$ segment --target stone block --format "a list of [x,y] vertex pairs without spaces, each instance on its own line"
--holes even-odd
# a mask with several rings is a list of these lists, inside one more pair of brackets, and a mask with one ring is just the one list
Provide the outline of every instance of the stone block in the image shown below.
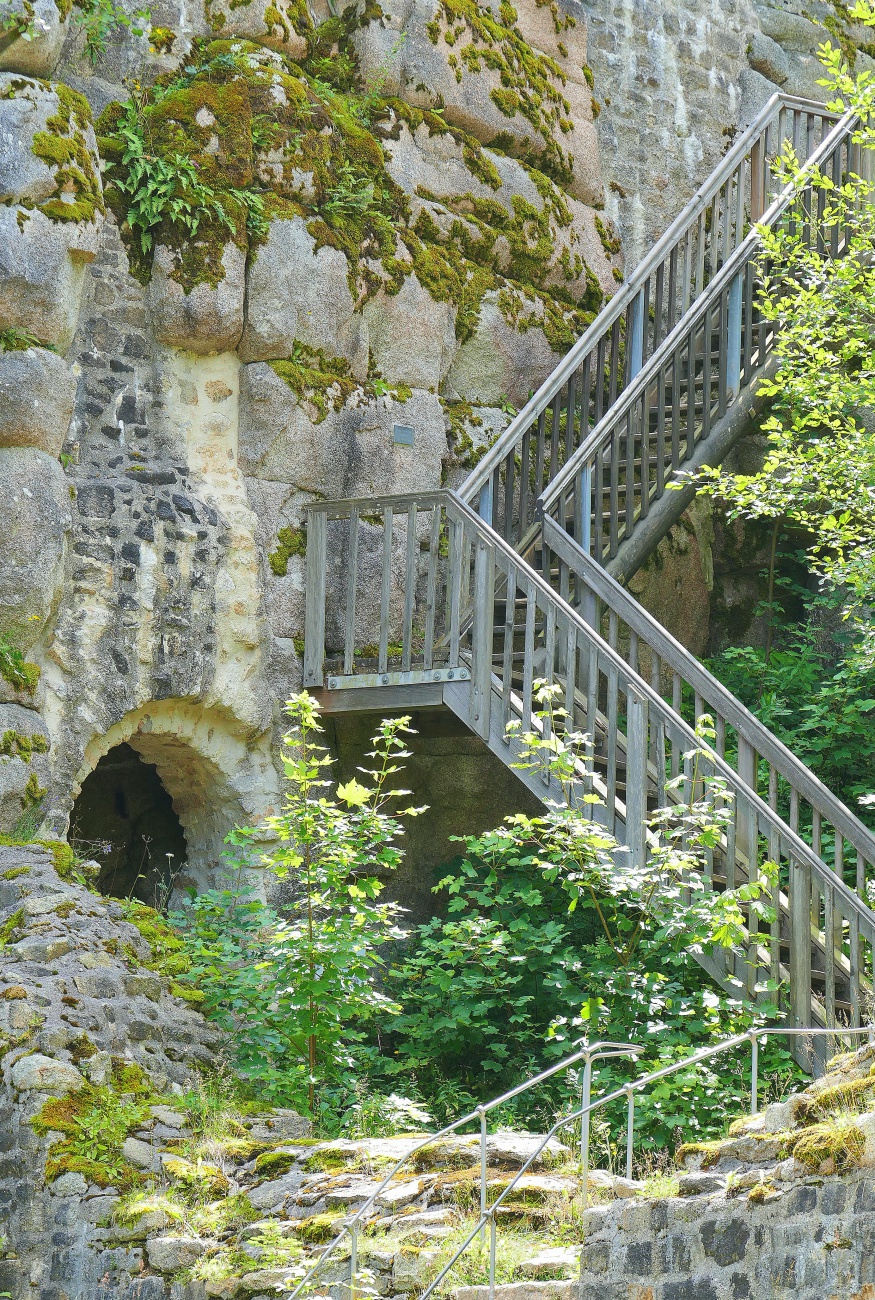
[[147,1239],[146,1250],[148,1261],[151,1267],[165,1273],[174,1273],[191,1266],[205,1253],[217,1244],[213,1240],[180,1235],[151,1237]]
[[368,366],[367,326],[357,313],[347,278],[349,269],[344,253],[324,245],[318,249],[302,218],[273,220],[267,242],[260,246],[247,275],[246,322],[238,352],[243,362],[291,357],[297,340],[332,357],[345,358],[358,378],[365,378]]
[[774,84],[782,87],[788,80],[791,73],[790,59],[780,45],[769,37],[756,32],[752,38],[748,56],[751,67]]
[[156,247],[148,295],[148,302],[156,337],[161,343],[199,354],[224,352],[235,349],[242,333],[245,289],[245,251],[230,242],[224,246],[220,260],[223,276],[216,285],[205,282],[186,290],[174,276],[178,258],[173,250],[163,245]]
[[150,1144],[133,1137],[129,1137],[124,1142],[122,1148],[122,1155],[128,1162],[137,1168],[149,1171],[158,1171],[161,1167],[161,1161],[159,1155]]
[[[0,517],[0,633],[13,632],[20,647],[25,651],[33,644],[56,609],[60,597],[66,548],[66,536],[71,524],[71,506],[68,482],[59,463],[36,447],[0,447],[0,490],[3,500],[3,511]],[[0,229],[0,263],[3,258],[3,237]],[[0,228],[7,209],[0,205]],[[4,314],[0,304],[0,320]]]
[[[4,30],[3,48],[0,52],[0,70],[42,78],[50,77],[58,62],[69,25],[68,14],[63,18],[55,0],[5,0],[0,6],[0,30]],[[18,34],[12,35],[13,24],[18,25]]]
[[67,364],[60,356],[46,349],[29,348],[0,353],[0,446],[34,446],[52,456],[58,456],[67,434],[72,415],[77,381]]
[[33,1054],[18,1059],[12,1067],[11,1078],[13,1086],[20,1091],[34,1090],[56,1095],[79,1091],[85,1085],[85,1079],[76,1067],[69,1063],[56,1060],[40,1054]]

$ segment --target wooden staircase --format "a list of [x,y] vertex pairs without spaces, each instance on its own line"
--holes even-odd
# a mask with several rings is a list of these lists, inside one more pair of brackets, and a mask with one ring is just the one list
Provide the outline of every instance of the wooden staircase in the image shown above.
[[[694,728],[704,712],[715,719],[716,741],[706,749],[705,770],[721,778],[732,797],[731,823],[703,870],[708,888],[719,891],[755,878],[765,862],[777,863],[776,920],[764,931],[750,911],[745,951],[705,955],[702,963],[729,988],[773,986],[792,1026],[859,1024],[871,997],[875,926],[866,888],[875,878],[875,838],[828,789],[644,610],[622,586],[680,515],[694,492],[683,476],[701,463],[718,464],[757,411],[757,382],[772,364],[773,335],[755,307],[759,238],[753,222],[801,221],[818,203],[818,191],[779,195],[768,207],[770,159],[787,137],[800,154],[838,180],[849,170],[865,175],[869,160],[853,142],[854,123],[811,103],[775,97],[604,311],[458,491],[313,504],[308,510],[304,685],[320,693],[326,710],[399,710],[444,703],[510,765],[519,755],[506,724],[534,725],[536,680],[558,684],[571,726],[592,738],[588,780],[601,801],[591,807],[636,862],[644,855],[647,814],[679,797],[669,783],[689,769],[689,752],[703,749]],[[546,772],[516,771],[541,800],[561,797]]]

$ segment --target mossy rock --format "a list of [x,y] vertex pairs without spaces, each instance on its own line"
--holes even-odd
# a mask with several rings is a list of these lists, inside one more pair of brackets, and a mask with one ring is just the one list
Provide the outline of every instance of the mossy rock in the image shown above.
[[51,85],[59,101],[58,110],[47,121],[47,130],[36,132],[31,149],[35,156],[54,169],[56,185],[54,193],[39,204],[39,209],[53,221],[90,223],[105,212],[101,181],[90,150],[88,137],[92,122],[91,110],[86,97],[62,82]]
[[[543,171],[530,171],[544,199],[543,211],[521,200],[511,212],[479,199],[445,236],[424,217],[414,222],[411,201],[388,172],[381,135],[390,134],[402,120],[424,122],[437,133],[451,130],[438,114],[414,110],[365,88],[358,77],[338,73],[358,17],[350,10],[314,31],[310,58],[303,69],[274,51],[247,41],[196,41],[183,75],[160,77],[141,108],[111,104],[98,121],[100,150],[106,161],[106,197],[117,217],[135,272],[148,281],[153,247],[160,242],[176,252],[172,275],[188,292],[195,284],[221,281],[221,250],[229,238],[256,257],[274,219],[301,216],[317,246],[338,249],[347,259],[350,290],[358,308],[381,291],[392,296],[413,271],[435,301],[454,304],[459,342],[474,336],[484,295],[497,290],[502,312],[516,330],[542,326],[554,351],[566,351],[602,303],[596,279],[574,256],[552,261],[554,225],[570,221],[559,192]],[[147,228],[140,226],[126,155],[134,138],[142,154],[159,159],[171,172],[190,167],[208,196],[190,221],[171,220],[167,212]],[[356,385],[329,357],[299,355],[273,364],[289,385],[313,402],[319,420],[334,401],[343,402]],[[479,142],[454,130],[473,175],[494,187],[501,180]],[[545,285],[549,267],[554,278],[560,264],[567,283]],[[566,286],[586,278],[586,291],[577,298]],[[499,267],[497,249],[503,249],[504,265]]]
[[303,1219],[293,1221],[290,1226],[295,1233],[306,1243],[316,1245],[331,1241],[337,1234],[345,1219],[346,1215],[342,1212],[326,1212]]
[[809,1126],[785,1139],[784,1151],[787,1156],[792,1156],[812,1172],[818,1172],[824,1163],[832,1160],[835,1173],[842,1173],[859,1166],[866,1144],[865,1134],[854,1122],[852,1116],[837,1120],[827,1120]]
[[299,1159],[299,1153],[295,1152],[270,1150],[258,1155],[255,1162],[255,1171],[264,1177],[278,1177],[288,1172]]

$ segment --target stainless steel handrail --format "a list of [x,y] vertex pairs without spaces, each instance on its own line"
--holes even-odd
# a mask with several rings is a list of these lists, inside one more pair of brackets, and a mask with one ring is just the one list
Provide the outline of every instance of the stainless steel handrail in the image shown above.
[[312,1279],[349,1235],[352,1243],[352,1274],[354,1278],[358,1227],[402,1167],[417,1153],[466,1125],[477,1121],[479,1125],[480,1159],[480,1204],[482,1217],[486,1207],[487,1134],[486,1115],[492,1110],[583,1060],[585,1069],[584,1090],[588,1089],[592,1065],[595,1061],[630,1056],[635,1059],[644,1052],[644,1048],[637,1045],[599,1041],[594,1044],[584,1046],[555,1065],[509,1090],[425,1138],[404,1154],[393,1166],[355,1214],[345,1220],[342,1229],[326,1247],[313,1266],[298,1283],[289,1296],[293,1300]]
[[[585,1214],[588,1207],[589,1139],[592,1113],[619,1100],[626,1099],[626,1177],[631,1180],[633,1171],[635,1096],[653,1083],[744,1045],[751,1045],[751,1116],[758,1114],[759,1068],[759,1043],[771,1037],[804,1036],[852,1037],[864,1034],[875,1044],[875,1025],[857,1027],[840,1026],[804,1029],[773,1027],[753,1029],[696,1051],[672,1064],[653,1071],[593,1100],[587,1096],[579,1108],[560,1118],[541,1139],[539,1144],[490,1206],[482,1200],[480,1215],[462,1243],[421,1295],[420,1300],[428,1300],[446,1278],[471,1244],[489,1228],[489,1256],[488,1293],[491,1300],[495,1294],[497,1253],[497,1213],[556,1134],[581,1120],[581,1208],[583,1233],[586,1228]],[[350,1259],[350,1292],[353,1300],[356,1292],[357,1262],[354,1250]],[[325,1255],[290,1295],[294,1298],[315,1274]],[[343,1231],[351,1231],[354,1220],[350,1220]],[[590,1051],[594,1051],[602,1044],[596,1044]]]
[[[796,184],[790,184],[778,195],[757,224],[729,256],[711,282],[626,387],[598,424],[594,427],[538,498],[536,509],[538,516],[547,513],[560,495],[565,492],[582,467],[605,439],[606,432],[626,414],[651,384],[663,365],[677,349],[682,338],[694,331],[719,300],[761,243],[758,225],[773,225],[790,207],[798,192]],[[808,160],[801,174],[806,177],[830,154],[837,144],[848,138],[857,119],[855,112],[847,112]]]
[[[474,1228],[441,1272],[422,1293],[420,1300],[427,1300],[444,1280],[478,1234],[488,1225],[490,1232],[488,1296],[492,1300],[495,1292],[497,1223],[496,1213],[552,1138],[564,1127],[579,1120],[588,1134],[592,1112],[623,1098],[627,1099],[626,1177],[631,1179],[634,1138],[634,1095],[652,1083],[749,1042],[752,1050],[751,1077],[751,1115],[757,1114],[758,1070],[758,1048],[761,1037],[790,1035],[833,1036],[867,1034],[870,1042],[875,1042],[875,1025],[855,1028],[784,1029],[780,1028],[752,1030],[696,1052],[671,1065],[655,1070],[593,1101],[559,1120],[544,1137],[542,1142],[478,1221]],[[582,1214],[586,1211],[588,1166],[582,1173]]]
[[459,493],[468,502],[487,483],[491,475],[525,431],[549,405],[580,364],[582,359],[623,315],[654,271],[693,226],[778,111],[786,108],[815,113],[825,119],[838,119],[838,115],[815,101],[776,93],[772,96],[754,121],[738,139],[630,276],[556,368],[513,419],[499,439],[482,458],[460,486]]

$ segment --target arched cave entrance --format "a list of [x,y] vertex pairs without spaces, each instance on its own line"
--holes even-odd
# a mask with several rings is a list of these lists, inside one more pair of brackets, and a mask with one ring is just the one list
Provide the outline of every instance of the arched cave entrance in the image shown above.
[[108,751],[85,778],[72,811],[70,835],[82,855],[95,858],[102,866],[97,886],[103,894],[122,898],[133,897],[154,907],[165,905],[173,879],[187,863],[188,853],[185,835],[170,797],[155,766],[144,759],[128,743],[120,743]]

